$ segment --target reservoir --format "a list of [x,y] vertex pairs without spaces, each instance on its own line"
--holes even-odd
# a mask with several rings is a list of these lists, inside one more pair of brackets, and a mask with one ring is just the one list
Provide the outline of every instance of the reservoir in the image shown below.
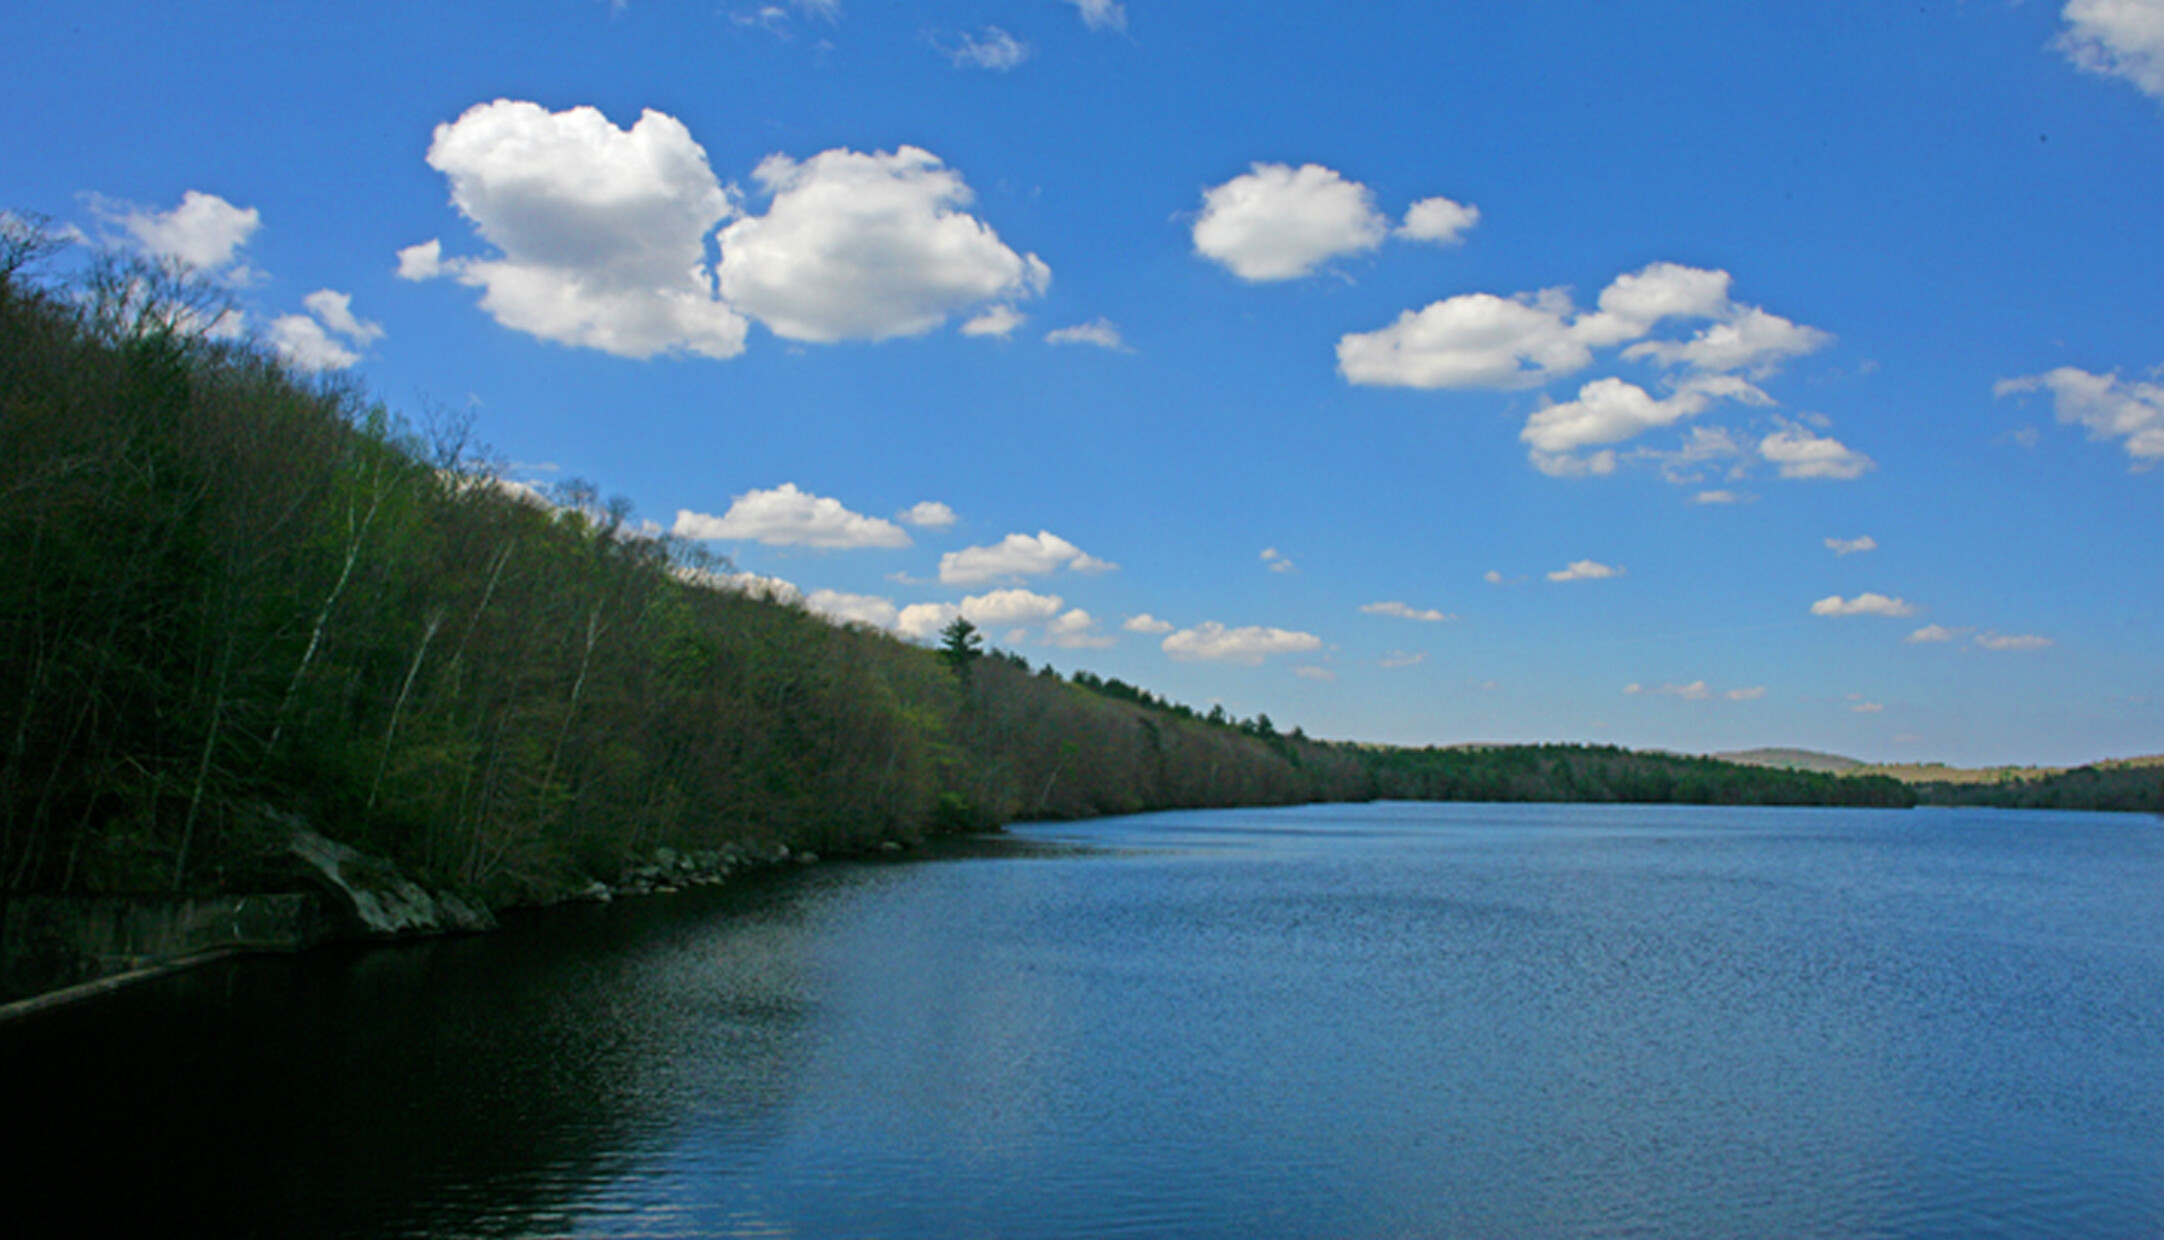
[[826,863],[724,888],[516,914],[494,935],[221,962],[0,1027],[0,1214],[10,1235],[786,1237],[2119,1237],[2164,1234],[2164,820],[2110,814],[1385,803],[1151,815],[1032,826],[901,861]]

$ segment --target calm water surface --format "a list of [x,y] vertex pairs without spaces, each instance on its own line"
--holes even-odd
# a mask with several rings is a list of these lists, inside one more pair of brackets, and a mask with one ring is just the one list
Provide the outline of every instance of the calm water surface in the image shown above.
[[863,1237],[2164,1236],[2164,821],[2130,815],[1383,804],[1153,815],[1028,828],[958,859],[817,867],[738,889],[531,914],[496,936],[217,965],[0,1029],[0,1112],[16,1151],[0,1159],[0,1227],[10,1234]]

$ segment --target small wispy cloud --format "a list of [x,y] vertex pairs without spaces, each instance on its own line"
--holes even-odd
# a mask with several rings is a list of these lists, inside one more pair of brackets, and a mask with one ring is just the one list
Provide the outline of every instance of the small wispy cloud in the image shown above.
[[1762,686],[1752,686],[1715,691],[1703,679],[1683,684],[1665,684],[1655,687],[1634,683],[1624,686],[1623,693],[1628,696],[1664,696],[1692,702],[1701,702],[1719,699],[1738,703],[1759,700],[1766,696],[1767,690]]
[[1363,613],[1431,623],[1448,621],[1456,619],[1454,615],[1434,609],[1419,609],[1401,601],[1386,601],[1362,605],[1359,610]]
[[1547,579],[1552,582],[1564,582],[1606,579],[1623,575],[1625,571],[1622,567],[1612,567],[1589,559],[1572,562],[1563,569],[1552,571],[1547,574]]
[[996,26],[988,26],[981,35],[961,34],[956,45],[944,49],[952,62],[959,67],[977,68],[998,72],[1009,71],[1028,60],[1033,50],[1029,44]]
[[1716,489],[1694,493],[1689,502],[1699,505],[1727,505],[1751,502],[1754,497],[1747,494],[1728,489]]
[[1973,630],[1965,628],[1956,628],[1934,624],[1919,628],[1910,633],[1905,640],[1913,644],[1936,644],[1956,641]]
[[1054,345],[1087,345],[1120,352],[1130,352],[1116,323],[1106,318],[1099,318],[1090,322],[1053,330],[1045,335],[1045,342]]
[[1879,544],[1869,534],[1853,539],[1842,539],[1829,537],[1824,540],[1824,545],[1837,556],[1844,557],[1853,554],[1868,552],[1878,549]]
[[1906,617],[1916,615],[1919,608],[1905,600],[1867,591],[1851,599],[1844,599],[1838,595],[1829,596],[1813,603],[1810,608],[1811,615],[1838,617],[1862,615],[1893,617]]
[[1077,8],[1086,26],[1092,30],[1106,30],[1125,31],[1127,22],[1124,5],[1116,0],[1064,0]]

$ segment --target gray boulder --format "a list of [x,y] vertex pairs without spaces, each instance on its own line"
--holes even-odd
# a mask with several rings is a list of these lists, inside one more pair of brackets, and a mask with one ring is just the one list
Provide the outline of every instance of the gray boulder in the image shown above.
[[402,874],[390,861],[373,857],[304,828],[295,831],[288,848],[313,880],[327,892],[338,908],[366,934],[380,937],[494,929],[496,923],[491,913],[484,907],[450,894],[433,894]]

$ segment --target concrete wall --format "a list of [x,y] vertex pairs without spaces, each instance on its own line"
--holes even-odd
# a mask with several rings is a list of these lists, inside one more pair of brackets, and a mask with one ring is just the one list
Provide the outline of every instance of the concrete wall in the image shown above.
[[329,940],[337,926],[333,917],[314,893],[199,898],[15,897],[0,899],[0,1004],[223,950],[302,949]]

